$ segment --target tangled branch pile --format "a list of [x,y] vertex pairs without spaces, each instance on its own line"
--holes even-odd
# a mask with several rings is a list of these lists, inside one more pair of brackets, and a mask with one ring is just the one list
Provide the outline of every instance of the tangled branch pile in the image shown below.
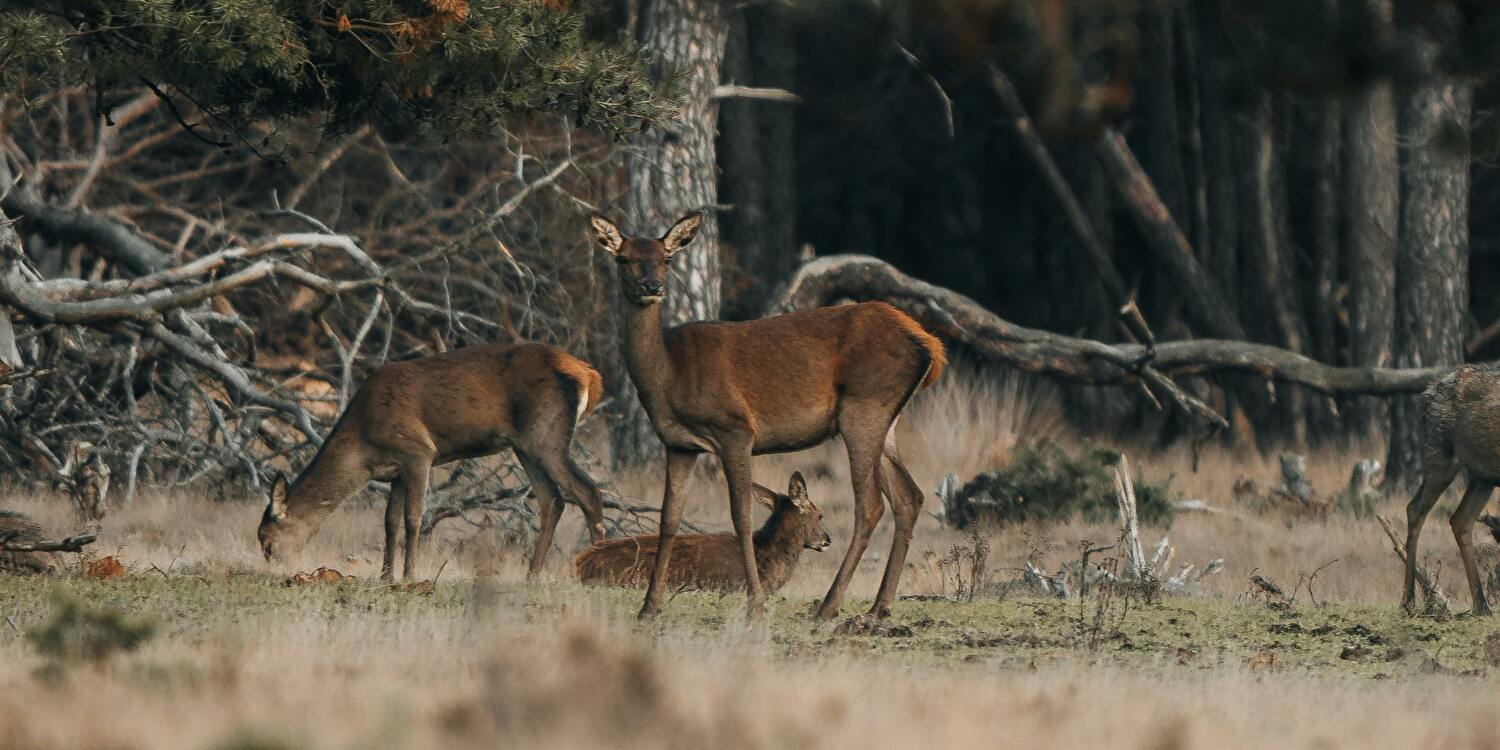
[[[69,457],[85,442],[113,479],[112,502],[129,499],[142,483],[169,486],[215,481],[226,495],[304,463],[366,372],[380,364],[476,343],[525,339],[549,342],[586,356],[600,349],[604,301],[594,292],[593,266],[548,246],[545,238],[563,236],[579,208],[606,203],[596,194],[600,173],[617,168],[619,154],[606,140],[581,136],[565,121],[541,122],[488,143],[393,143],[367,127],[278,166],[248,154],[233,158],[187,134],[159,98],[145,89],[111,114],[113,125],[94,112],[85,91],[64,92],[47,108],[0,107],[0,371],[0,464],[16,467],[23,478],[71,478]],[[434,478],[434,506],[481,507],[521,485],[512,467],[502,460],[455,470]],[[525,508],[526,498],[510,495],[511,506]]]

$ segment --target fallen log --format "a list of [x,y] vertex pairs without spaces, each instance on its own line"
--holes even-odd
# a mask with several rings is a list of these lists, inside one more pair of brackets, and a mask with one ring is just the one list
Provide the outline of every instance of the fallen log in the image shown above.
[[1222,339],[1199,339],[1159,342],[1153,347],[1137,344],[1112,344],[1020,326],[999,317],[965,295],[910,277],[878,258],[853,254],[821,257],[802,265],[772,307],[771,313],[808,309],[848,301],[885,301],[909,313],[929,329],[984,356],[1022,371],[1085,384],[1145,385],[1163,392],[1176,404],[1203,419],[1222,425],[1223,418],[1176,385],[1172,377],[1233,372],[1298,384],[1329,395],[1350,393],[1384,395],[1419,393],[1448,368],[1439,367],[1398,369],[1329,366],[1297,353],[1269,345]]
[[18,536],[16,532],[10,532],[0,537],[0,551],[7,552],[80,552],[86,546],[98,540],[98,534],[90,533],[70,536],[60,540],[41,540],[31,541],[12,538]]

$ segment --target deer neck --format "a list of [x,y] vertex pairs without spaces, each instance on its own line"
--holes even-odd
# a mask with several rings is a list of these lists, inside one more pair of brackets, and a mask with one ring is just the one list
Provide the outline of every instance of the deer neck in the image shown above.
[[626,302],[627,310],[622,323],[622,337],[625,343],[624,356],[627,370],[648,411],[654,411],[655,401],[667,395],[672,379],[672,365],[665,341],[662,318],[663,304],[637,305]]
[[364,484],[363,478],[352,474],[340,459],[348,448],[335,426],[335,434],[331,435],[309,464],[287,489],[287,518],[295,522],[305,534],[310,535],[353,489]]

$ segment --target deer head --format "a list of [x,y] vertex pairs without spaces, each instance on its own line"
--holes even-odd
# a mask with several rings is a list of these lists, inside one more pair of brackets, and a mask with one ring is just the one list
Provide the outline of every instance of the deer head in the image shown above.
[[777,513],[784,514],[783,523],[795,528],[803,547],[817,551],[821,551],[831,545],[831,538],[822,525],[823,513],[810,500],[803,475],[799,471],[792,474],[786,495],[771,492],[758,485],[754,485],[754,493],[757,500]]
[[590,214],[590,235],[596,245],[613,256],[619,268],[620,287],[626,299],[635,305],[646,306],[661,302],[671,259],[695,238],[702,224],[703,215],[700,210],[680,218],[660,239],[626,238],[614,222],[597,213]]
[[294,531],[297,525],[289,516],[287,499],[288,483],[285,475],[278,472],[271,485],[269,495],[269,502],[257,531],[259,543],[266,560],[272,561],[290,552],[296,538]]

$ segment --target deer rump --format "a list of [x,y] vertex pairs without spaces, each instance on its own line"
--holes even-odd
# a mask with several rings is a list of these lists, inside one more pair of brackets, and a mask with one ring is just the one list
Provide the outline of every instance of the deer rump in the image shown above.
[[[738,540],[732,532],[711,534],[681,535],[675,538],[666,583],[672,590],[688,588],[724,592],[744,592],[747,586]],[[574,561],[580,582],[587,584],[644,588],[649,581],[657,558],[659,539],[655,534],[605,540],[581,552]],[[789,560],[773,560],[758,543],[756,550],[757,567],[763,587],[768,594],[778,591],[789,579],[801,550],[800,545],[792,548],[794,553]]]

